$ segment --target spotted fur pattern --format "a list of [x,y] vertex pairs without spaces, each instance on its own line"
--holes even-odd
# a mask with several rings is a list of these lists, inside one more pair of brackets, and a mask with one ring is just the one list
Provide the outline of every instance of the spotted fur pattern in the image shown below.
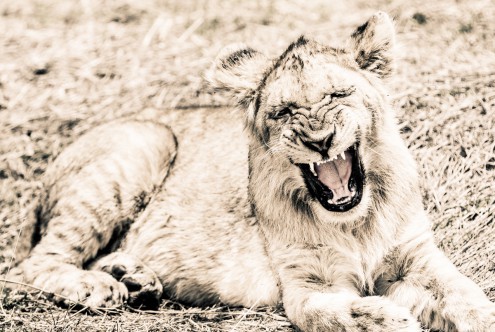
[[[441,331],[495,331],[495,307],[472,281],[461,275],[434,244],[430,223],[422,205],[414,162],[399,135],[393,111],[389,106],[382,79],[392,73],[394,36],[393,24],[385,13],[378,13],[353,33],[346,48],[332,48],[303,37],[292,43],[280,57],[270,60],[259,52],[238,43],[222,51],[207,77],[214,88],[229,91],[239,106],[240,112],[233,113],[222,109],[169,112],[160,119],[173,128],[173,132],[157,122],[123,121],[106,125],[86,134],[61,155],[46,174],[45,191],[38,214],[40,239],[19,267],[26,281],[63,296],[58,301],[79,301],[91,306],[114,306],[128,298],[133,305],[155,304],[161,295],[197,305],[221,302],[232,305],[255,306],[282,303],[290,320],[303,331],[421,331],[420,325]],[[347,212],[332,212],[326,209],[309,193],[298,165],[321,160],[321,155],[309,147],[316,142],[325,142],[327,156],[336,155],[355,144],[366,176],[361,203]]]

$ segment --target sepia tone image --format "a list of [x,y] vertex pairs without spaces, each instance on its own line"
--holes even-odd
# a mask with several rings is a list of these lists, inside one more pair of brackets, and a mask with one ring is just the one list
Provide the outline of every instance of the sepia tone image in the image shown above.
[[19,0],[0,4],[0,331],[188,331],[495,332],[495,3],[490,0],[444,0],[433,2],[396,0],[232,1],[125,0],[101,1]]

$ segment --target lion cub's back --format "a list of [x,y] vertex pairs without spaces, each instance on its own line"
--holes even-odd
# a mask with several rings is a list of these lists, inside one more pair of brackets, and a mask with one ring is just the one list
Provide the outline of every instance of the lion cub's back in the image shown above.
[[170,213],[179,215],[186,212],[189,216],[196,213],[202,216],[211,215],[237,214],[241,219],[250,214],[247,198],[248,174],[248,151],[247,138],[243,128],[240,114],[228,109],[199,109],[190,111],[180,111],[171,113],[165,121],[169,124],[177,138],[178,146],[178,154],[170,174],[165,183],[165,194],[171,199],[175,199],[177,210]]

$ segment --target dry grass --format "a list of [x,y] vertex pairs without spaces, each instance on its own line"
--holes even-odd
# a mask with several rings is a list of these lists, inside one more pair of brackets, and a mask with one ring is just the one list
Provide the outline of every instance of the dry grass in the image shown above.
[[[329,43],[342,42],[355,26],[361,23],[377,9],[388,11],[396,20],[400,44],[397,76],[390,82],[392,94],[402,126],[403,135],[416,157],[423,180],[424,202],[432,217],[438,242],[463,272],[476,280],[491,298],[495,299],[495,223],[495,20],[495,5],[489,0],[421,2],[376,0],[334,1],[191,1],[126,0],[96,1],[17,0],[0,2],[0,221],[0,275],[6,271],[14,256],[16,239],[20,226],[19,213],[38,190],[39,180],[47,165],[61,150],[81,133],[97,124],[120,116],[138,113],[147,108],[164,110],[169,108],[229,104],[223,96],[210,94],[200,76],[221,47],[231,42],[245,41],[273,56],[300,34],[305,33]],[[55,308],[35,293],[26,295],[3,293],[0,303],[0,331],[287,331],[292,330],[280,309],[253,310],[238,308],[184,308],[166,301],[157,313],[140,313],[125,309],[114,315],[85,315]]]

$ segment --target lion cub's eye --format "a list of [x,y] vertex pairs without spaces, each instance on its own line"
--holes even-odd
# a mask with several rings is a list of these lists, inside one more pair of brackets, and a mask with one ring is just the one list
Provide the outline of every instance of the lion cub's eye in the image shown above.
[[351,87],[343,89],[337,90],[330,94],[331,98],[342,98],[347,97],[354,93],[356,90],[357,89],[353,86],[351,86]]
[[290,108],[288,107],[286,107],[282,109],[271,114],[270,117],[271,119],[276,120],[280,119],[285,118],[290,115],[291,115],[292,112]]

